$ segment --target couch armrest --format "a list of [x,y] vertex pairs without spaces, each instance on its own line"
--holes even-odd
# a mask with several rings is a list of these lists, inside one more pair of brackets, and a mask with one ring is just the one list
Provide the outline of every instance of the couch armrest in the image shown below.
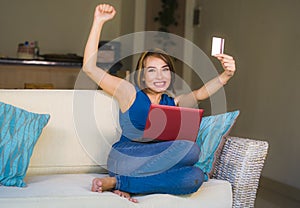
[[213,178],[225,180],[229,181],[232,185],[233,195],[233,207],[254,207],[255,200],[260,177],[266,156],[267,156],[268,144],[266,141],[261,141],[250,139],[241,138],[235,137],[227,137],[225,144],[223,148],[220,156],[217,161],[213,176]]

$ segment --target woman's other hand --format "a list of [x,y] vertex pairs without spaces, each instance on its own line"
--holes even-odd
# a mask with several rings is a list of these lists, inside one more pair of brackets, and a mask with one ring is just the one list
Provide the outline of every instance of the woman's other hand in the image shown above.
[[224,70],[224,71],[219,77],[220,80],[223,85],[227,83],[227,82],[234,74],[236,70],[236,67],[234,58],[232,56],[225,54],[218,54],[214,55],[220,62]]

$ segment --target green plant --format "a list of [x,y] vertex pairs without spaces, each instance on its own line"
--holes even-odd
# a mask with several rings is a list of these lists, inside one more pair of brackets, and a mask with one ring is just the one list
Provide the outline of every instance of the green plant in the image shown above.
[[161,0],[162,6],[162,10],[159,11],[157,16],[154,19],[155,22],[159,22],[160,26],[158,30],[164,32],[169,32],[168,27],[172,25],[177,26],[178,24],[178,20],[177,22],[178,15],[176,15],[176,11],[178,8],[178,1],[176,0]]

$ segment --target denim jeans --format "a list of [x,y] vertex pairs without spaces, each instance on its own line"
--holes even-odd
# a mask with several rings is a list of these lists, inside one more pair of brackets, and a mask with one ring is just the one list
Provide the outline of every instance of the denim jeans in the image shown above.
[[111,176],[115,176],[117,180],[116,189],[132,193],[140,194],[155,193],[184,194],[196,192],[203,182],[204,178],[203,171],[197,167],[192,166],[199,160],[199,148],[195,143],[184,140],[177,140],[175,141],[144,143],[135,142],[131,141],[121,142],[114,144],[108,158],[108,169]]

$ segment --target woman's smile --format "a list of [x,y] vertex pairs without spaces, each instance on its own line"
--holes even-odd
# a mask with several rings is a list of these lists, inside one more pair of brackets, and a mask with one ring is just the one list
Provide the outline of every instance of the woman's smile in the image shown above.
[[165,81],[161,81],[157,82],[153,82],[153,84],[157,87],[163,87],[167,84],[166,83]]

